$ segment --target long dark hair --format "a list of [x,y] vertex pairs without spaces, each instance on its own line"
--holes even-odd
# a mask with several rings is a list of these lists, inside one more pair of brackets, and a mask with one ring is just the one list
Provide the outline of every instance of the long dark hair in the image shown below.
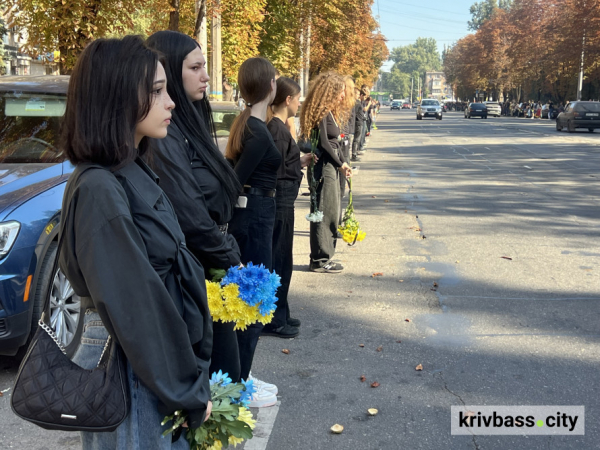
[[135,149],[135,130],[138,123],[146,117],[152,106],[151,95],[159,57],[156,52],[146,47],[140,36],[128,36],[121,39],[99,39],[92,42],[83,50],[76,63],[69,82],[65,115],[62,122],[60,134],[60,145],[70,162],[74,164],[89,162],[113,168],[121,167],[146,151],[148,143],[146,137],[140,142],[139,149]]
[[271,81],[275,79],[276,71],[271,62],[264,58],[260,57],[254,57],[248,59],[241,64],[238,74],[238,83],[240,90],[242,96],[248,106],[235,120],[232,125],[226,151],[226,157],[235,162],[239,157],[242,151],[242,139],[246,128],[247,122],[251,114],[251,105],[261,102],[269,96],[271,92]]
[[301,92],[301,88],[298,83],[290,78],[286,77],[279,77],[276,82],[277,88],[276,95],[271,106],[267,111],[267,124],[274,117],[272,108],[280,105],[286,102],[288,97],[294,97]]
[[160,31],[149,37],[146,42],[148,46],[160,52],[164,58],[165,71],[167,76],[167,91],[177,107],[172,111],[172,119],[187,140],[191,148],[200,159],[206,164],[210,171],[219,181],[229,200],[227,207],[227,215],[230,215],[241,191],[241,186],[234,171],[218,149],[210,105],[205,95],[203,100],[192,102],[188,98],[183,85],[182,72],[183,62],[189,53],[200,47],[198,43],[185,34],[173,31]]

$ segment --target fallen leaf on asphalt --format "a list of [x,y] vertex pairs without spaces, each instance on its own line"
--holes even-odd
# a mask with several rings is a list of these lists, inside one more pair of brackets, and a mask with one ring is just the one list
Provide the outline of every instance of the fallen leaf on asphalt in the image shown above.
[[364,344],[359,344],[359,348],[360,346],[361,348],[365,346]]
[[461,261],[458,260],[456,260],[455,263],[457,264]]
[[403,280],[397,280],[401,283],[402,283],[405,281]]
[[374,416],[378,414],[378,410],[374,408],[370,408],[366,411],[368,411],[369,415]]
[[426,239],[426,236],[424,235],[423,234],[422,239]]
[[366,377],[365,375],[361,375],[360,380],[361,382],[365,382],[366,381]]
[[0,391],[0,397],[4,396],[3,395],[2,391],[1,393]]
[[381,272],[375,272],[377,273],[373,273],[372,275],[373,279],[375,277],[379,277],[385,275]]
[[390,200],[386,200],[383,202],[388,203],[390,202]]
[[512,260],[512,258],[505,256],[501,256],[502,259]]
[[433,282],[433,286],[436,287],[438,287],[438,283],[437,282]]
[[416,215],[416,219],[417,218],[420,216]]
[[286,349],[282,349],[282,353],[286,354],[290,354],[290,350]]
[[354,291],[347,291],[348,293],[352,293]]
[[415,231],[419,232],[423,230],[421,228],[417,228],[416,227]]
[[411,319],[407,318],[404,320],[407,322],[411,322]]
[[340,434],[343,432],[344,428],[342,425],[336,424],[330,428],[331,432],[335,433],[336,434]]
[[382,352],[383,350],[383,346],[379,346],[376,350],[378,352]]
[[380,384],[376,381],[372,383],[371,386],[372,388],[376,388],[380,386]]
[[401,343],[402,341],[401,340],[397,340],[396,343]]
[[418,371],[422,371],[423,369],[423,368],[422,364],[420,364],[416,366],[415,370]]
[[371,198],[378,198],[376,196],[372,196]]
[[405,210],[405,213],[407,213],[407,210]]

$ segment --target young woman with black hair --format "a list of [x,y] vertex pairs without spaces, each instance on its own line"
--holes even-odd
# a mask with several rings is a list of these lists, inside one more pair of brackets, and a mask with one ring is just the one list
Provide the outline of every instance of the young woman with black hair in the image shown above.
[[[211,110],[206,94],[206,89],[209,78],[203,53],[198,43],[187,35],[173,31],[162,31],[154,34],[147,40],[147,45],[164,55],[168,94],[175,100],[177,107],[173,112],[172,122],[166,138],[152,141],[153,151],[150,164],[160,178],[160,185],[171,201],[186,239],[187,246],[203,265],[206,277],[211,280],[210,269],[228,269],[241,263],[240,251],[234,237],[228,233],[228,228],[241,187],[233,170],[216,145]],[[237,339],[233,322],[224,323],[219,321],[213,324],[214,335],[210,369],[211,373],[221,370],[228,373],[234,382],[240,381],[240,366]]]
[[147,48],[139,37],[130,36],[122,39],[100,39],[89,44],[78,59],[70,79],[65,116],[61,132],[61,145],[67,157],[76,167],[68,181],[63,201],[61,224],[62,247],[59,251],[59,263],[85,309],[83,335],[73,361],[87,369],[93,369],[99,360],[109,336],[121,347],[126,358],[131,404],[129,415],[114,432],[82,432],[82,450],[190,449],[186,439],[162,438],[164,416],[179,410],[187,410],[189,427],[199,427],[210,413],[209,365],[212,343],[212,323],[207,303],[203,267],[185,246],[185,238],[171,204],[157,183],[157,177],[140,157],[147,150],[148,138],[165,138],[175,104],[168,95],[165,72],[157,53]]
[[[244,186],[240,201],[240,208],[236,208],[229,229],[239,244],[242,263],[262,264],[268,269],[272,270],[272,244],[275,215],[275,200],[278,170],[282,161],[280,153],[274,143],[266,124],[267,111],[276,95],[276,73],[272,64],[264,58],[256,57],[243,62],[238,73],[238,85],[247,107],[236,119],[232,125],[226,151],[226,157],[232,162],[239,181]],[[250,326],[246,330],[237,332],[241,367],[241,377],[245,379],[249,377],[256,346],[263,327],[259,322]],[[270,406],[275,405],[277,388],[271,384],[259,382],[259,390],[252,399],[262,404],[256,406]]]
[[286,77],[279,77],[277,81],[277,92],[271,108],[272,113],[267,127],[273,138],[275,144],[282,157],[282,162],[277,173],[276,198],[276,210],[272,249],[272,261],[273,269],[281,278],[281,285],[277,292],[277,306],[272,322],[264,327],[262,334],[284,338],[293,338],[299,334],[300,320],[290,317],[290,311],[288,301],[288,295],[293,269],[294,203],[297,197],[302,177],[302,167],[306,167],[312,158],[310,154],[301,156],[299,148],[287,125],[290,118],[294,118],[299,107],[300,87],[295,81]]

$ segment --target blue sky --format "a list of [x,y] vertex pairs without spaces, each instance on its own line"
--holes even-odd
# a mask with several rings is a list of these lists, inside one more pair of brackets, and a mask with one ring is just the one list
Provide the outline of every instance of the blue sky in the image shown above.
[[[431,37],[436,39],[440,53],[443,49],[444,43],[448,46],[468,33],[467,23],[470,19],[469,8],[477,0],[375,0],[373,7],[373,13],[380,24],[382,33],[388,40],[387,44],[390,51],[395,47],[412,43],[419,37]],[[383,70],[389,71],[393,63],[388,62],[383,65]]]

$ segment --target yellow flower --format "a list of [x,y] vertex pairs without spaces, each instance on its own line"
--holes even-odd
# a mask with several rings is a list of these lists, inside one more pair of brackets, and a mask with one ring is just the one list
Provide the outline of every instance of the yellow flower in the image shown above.
[[234,445],[232,446],[237,447],[237,445],[242,443],[245,440],[242,438],[238,438],[234,436],[229,436],[228,441],[229,445]]
[[224,312],[223,298],[221,293],[221,289],[219,283],[210,281],[206,281],[207,292],[208,302],[209,309],[213,317],[213,320],[216,321],[221,319]]
[[253,430],[254,430],[256,422],[257,421],[253,419],[252,412],[247,408],[243,407],[239,407],[239,414],[237,419],[249,425],[249,427]]
[[214,444],[208,447],[207,446],[207,450],[221,450],[222,448],[222,444],[220,440],[216,439],[214,440]]

